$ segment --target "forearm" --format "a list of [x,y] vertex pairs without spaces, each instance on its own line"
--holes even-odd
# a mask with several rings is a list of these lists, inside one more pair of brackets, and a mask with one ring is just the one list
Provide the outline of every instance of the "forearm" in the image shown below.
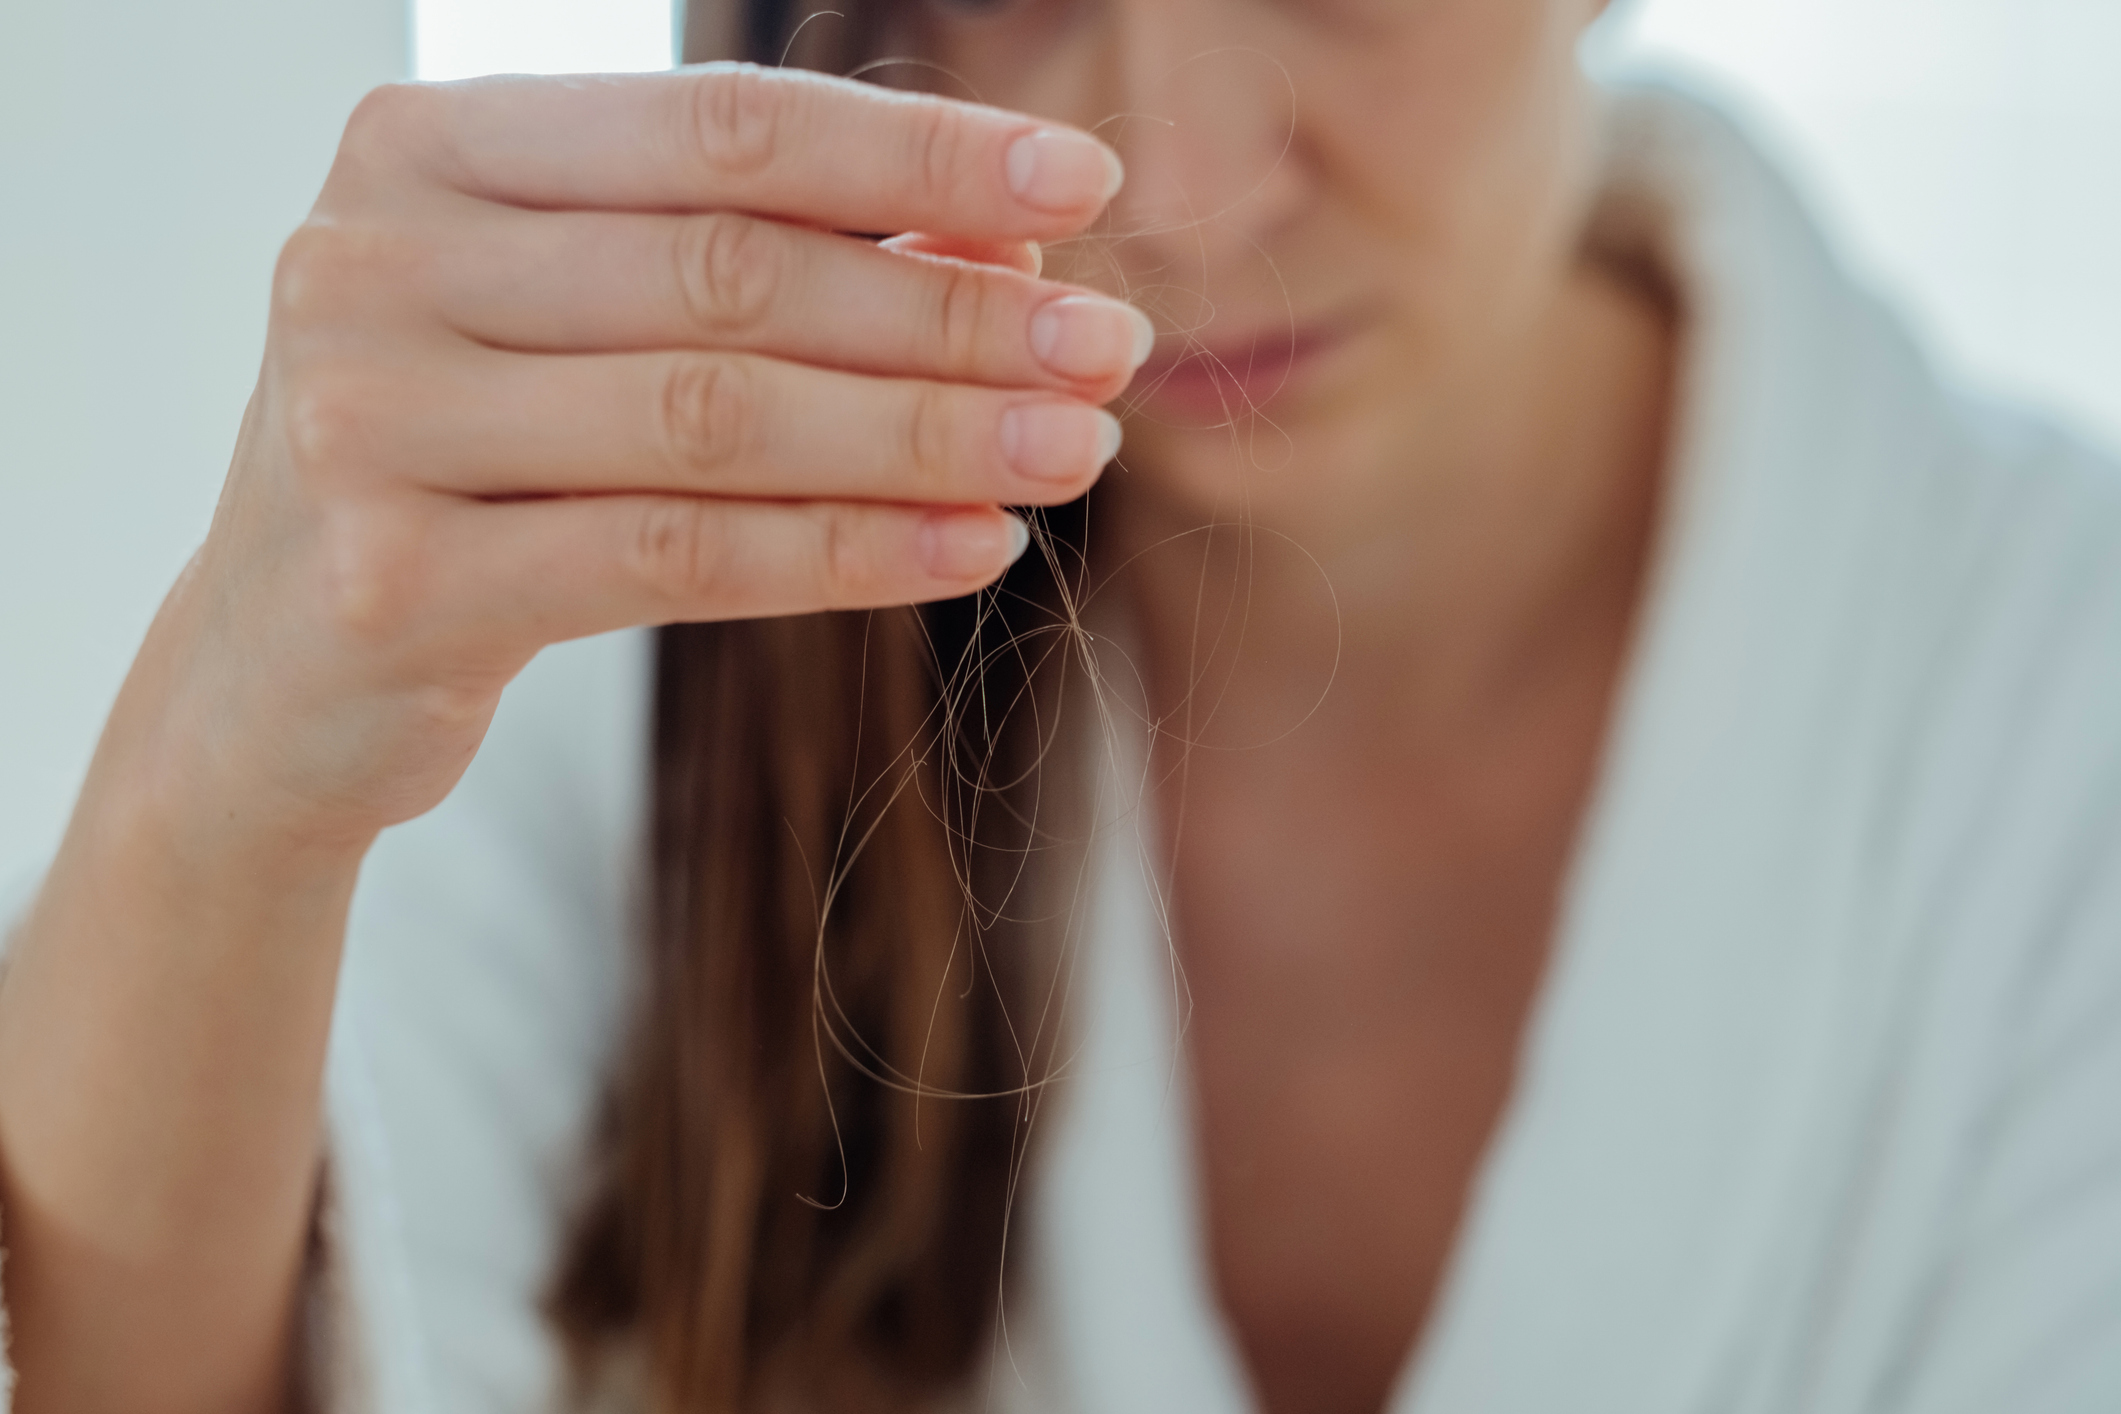
[[0,1198],[7,1252],[5,1279],[21,1414],[60,1410],[272,1410],[284,1400],[292,1320],[319,1158],[321,1076],[340,948],[359,853],[243,838],[224,809],[181,822],[119,777],[138,778],[100,757],[64,845],[0,978]]

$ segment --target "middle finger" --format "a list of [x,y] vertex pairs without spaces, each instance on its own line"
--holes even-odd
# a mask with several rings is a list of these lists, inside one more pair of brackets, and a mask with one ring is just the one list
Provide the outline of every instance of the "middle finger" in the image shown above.
[[433,297],[445,322],[466,336],[500,347],[551,352],[726,348],[880,374],[1025,387],[1058,387],[1102,402],[1118,394],[1153,345],[1154,329],[1139,310],[1092,291],[1041,280],[1019,270],[880,247],[869,241],[743,214],[530,213],[487,206],[471,230],[452,236],[434,271]]

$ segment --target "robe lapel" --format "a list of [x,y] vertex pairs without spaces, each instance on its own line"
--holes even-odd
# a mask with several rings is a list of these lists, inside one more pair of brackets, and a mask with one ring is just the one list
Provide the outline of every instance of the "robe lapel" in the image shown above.
[[1876,565],[1877,482],[1861,425],[1875,317],[1834,268],[1794,198],[1724,122],[1671,92],[1618,97],[1615,192],[1661,221],[1660,256],[1682,293],[1687,331],[1682,424],[1653,589],[1510,1111],[1490,1154],[1434,1327],[1393,1405],[1400,1414],[1513,1414],[1560,1410],[1671,1414],[1729,1407],[1758,1330],[1816,1131],[1828,1115],[1837,1012],[1864,922],[1858,879],[1879,710],[1876,631],[1859,588]]

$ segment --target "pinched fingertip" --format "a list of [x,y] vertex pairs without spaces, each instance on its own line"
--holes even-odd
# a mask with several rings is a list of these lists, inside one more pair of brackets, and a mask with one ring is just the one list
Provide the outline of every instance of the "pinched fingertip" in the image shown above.
[[1048,301],[1034,312],[1027,331],[1033,356],[1052,374],[1073,380],[1095,380],[1130,374],[1147,360],[1154,346],[1155,330],[1145,313],[1130,304],[1101,295],[1069,293]]
[[1117,154],[1097,139],[1071,129],[1039,128],[1020,135],[1007,145],[1004,170],[1010,191],[1024,205],[1047,214],[1069,214],[1106,205],[1124,183],[1124,168]]
[[935,580],[961,584],[987,582],[998,576],[1022,556],[1029,543],[1029,528],[1016,516],[990,509],[952,509],[932,511],[923,519],[916,536],[916,546],[922,569]]

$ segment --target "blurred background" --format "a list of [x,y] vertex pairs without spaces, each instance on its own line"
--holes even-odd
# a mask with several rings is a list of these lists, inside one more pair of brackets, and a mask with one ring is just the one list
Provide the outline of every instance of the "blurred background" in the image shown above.
[[[484,72],[654,69],[671,62],[670,0],[202,0],[187,6],[120,0],[85,5],[19,0],[0,19],[0,887],[38,867],[54,845],[108,704],[161,595],[203,534],[257,365],[274,253],[320,186],[347,111],[368,87],[411,74],[442,79]],[[1723,97],[1805,189],[1845,257],[1904,310],[1953,377],[2040,405],[2115,448],[2121,439],[2121,0],[1621,0],[1591,47],[1598,68],[1678,70]]]

